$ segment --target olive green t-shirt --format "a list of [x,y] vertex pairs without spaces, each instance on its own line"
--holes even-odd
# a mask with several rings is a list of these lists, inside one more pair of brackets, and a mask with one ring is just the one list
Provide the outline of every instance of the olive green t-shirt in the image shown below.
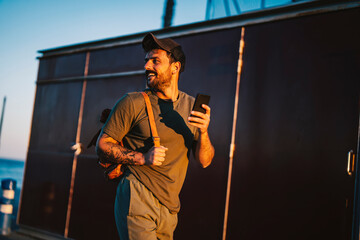
[[[190,114],[194,102],[194,98],[179,90],[179,97],[175,102],[162,100],[155,94],[150,91],[145,91],[148,93],[152,107],[161,145],[167,148],[165,160],[161,166],[150,166],[146,165],[138,166],[129,165],[128,168],[159,200],[163,204],[173,213],[177,213],[180,208],[179,194],[184,181],[188,165],[189,156],[194,142],[198,137],[198,132],[197,128],[189,125],[187,119]],[[125,147],[138,152],[146,153],[152,148],[153,144],[148,116],[146,110],[144,97],[138,92],[128,93],[117,102],[102,130],[116,140],[120,142],[122,140]]]

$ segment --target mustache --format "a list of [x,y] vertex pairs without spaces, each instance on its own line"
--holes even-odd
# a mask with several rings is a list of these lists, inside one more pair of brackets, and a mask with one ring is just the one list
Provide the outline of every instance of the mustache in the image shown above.
[[153,74],[157,75],[157,72],[155,71],[150,70],[146,70],[145,73],[146,76],[151,73],[155,73]]

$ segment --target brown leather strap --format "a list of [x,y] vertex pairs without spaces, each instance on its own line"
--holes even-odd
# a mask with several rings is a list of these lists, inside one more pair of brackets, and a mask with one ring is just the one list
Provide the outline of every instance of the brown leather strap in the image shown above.
[[149,97],[145,92],[141,92],[144,97],[146,105],[148,115],[149,119],[150,127],[155,148],[156,147],[160,147],[160,138],[158,135],[158,134],[155,122],[153,111],[151,105],[151,103]]

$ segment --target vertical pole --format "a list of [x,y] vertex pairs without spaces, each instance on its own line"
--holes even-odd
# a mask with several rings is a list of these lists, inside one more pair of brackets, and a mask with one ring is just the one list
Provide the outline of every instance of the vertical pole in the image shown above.
[[265,9],[265,0],[261,0],[260,10],[261,9]]
[[233,0],[233,3],[237,13],[238,14],[242,13],[241,12],[240,6],[237,0]]
[[232,173],[233,159],[235,148],[235,140],[236,128],[237,116],[238,108],[239,94],[240,80],[243,62],[242,57],[243,59],[244,39],[245,29],[243,26],[241,29],[241,37],[239,47],[239,55],[237,72],[237,76],[236,91],[235,96],[234,111],[233,120],[232,133],[230,149],[229,156],[229,167],[228,174],[227,189],[225,207],[224,219],[223,228],[223,235],[222,240],[226,240],[227,226],[228,218],[230,193],[231,183]]
[[[76,138],[76,142],[74,146],[76,146],[80,148],[80,139],[82,123],[84,105],[85,97],[87,82],[88,68],[89,64],[90,52],[87,52],[86,57],[84,73],[84,79],[82,89],[81,99],[79,112],[78,121],[77,131]],[[68,204],[67,211],[65,227],[64,234],[65,238],[68,238],[68,234],[70,221],[72,202],[73,198],[73,194],[76,172],[78,156],[80,153],[80,151],[75,151],[73,160],[72,171],[70,187]]]
[[0,139],[1,141],[1,137],[2,127],[4,115],[6,102],[6,97],[5,95],[3,101],[2,112],[0,122]]
[[224,5],[226,16],[231,16],[231,13],[229,4],[228,0],[223,0],[224,4]]
[[206,12],[205,19],[206,20],[210,20],[210,14],[212,7],[212,0],[207,0]]
[[163,21],[163,28],[170,27],[172,25],[172,21],[174,13],[174,10],[175,0],[167,0],[166,2],[165,0],[165,5]]

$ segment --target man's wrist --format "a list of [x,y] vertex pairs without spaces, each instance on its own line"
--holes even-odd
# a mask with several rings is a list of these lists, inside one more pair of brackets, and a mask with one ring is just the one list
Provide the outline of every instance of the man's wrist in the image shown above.
[[201,131],[203,130],[199,129],[199,134],[202,136],[207,136],[208,134],[208,130]]
[[140,151],[137,157],[138,157],[138,165],[145,165],[146,161],[145,163],[145,155],[142,153]]

